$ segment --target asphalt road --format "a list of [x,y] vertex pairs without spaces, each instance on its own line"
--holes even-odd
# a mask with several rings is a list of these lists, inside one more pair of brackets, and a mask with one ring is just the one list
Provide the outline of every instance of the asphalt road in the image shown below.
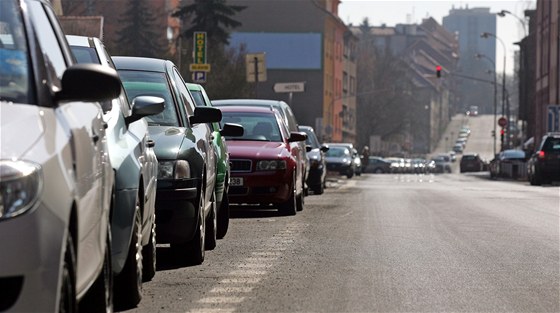
[[534,187],[525,182],[498,181],[488,180],[488,174],[454,174],[435,175],[369,175],[333,181],[323,196],[307,196],[305,210],[292,217],[279,216],[274,212],[236,211],[232,218],[229,232],[214,251],[208,251],[205,262],[201,266],[183,267],[174,263],[166,247],[158,247],[158,271],[153,281],[144,284],[144,297],[138,308],[128,312],[552,312],[560,312],[560,245],[559,233],[560,189],[554,186]]

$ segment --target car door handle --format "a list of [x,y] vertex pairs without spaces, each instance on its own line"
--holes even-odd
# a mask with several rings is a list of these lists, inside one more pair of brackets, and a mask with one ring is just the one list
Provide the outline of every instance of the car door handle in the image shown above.
[[155,141],[151,139],[150,139],[148,140],[147,141],[146,147],[147,146],[149,148],[153,148],[155,145]]

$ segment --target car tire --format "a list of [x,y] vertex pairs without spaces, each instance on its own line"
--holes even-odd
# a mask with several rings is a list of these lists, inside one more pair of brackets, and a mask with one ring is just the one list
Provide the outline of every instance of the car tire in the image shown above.
[[212,250],[216,248],[217,242],[216,243],[217,237],[217,209],[215,193],[213,193],[211,199],[211,209],[205,224],[206,225],[205,230],[205,250]]
[[324,187],[325,183],[323,182],[322,182],[314,188],[313,193],[317,195],[323,194],[324,192]]
[[150,233],[150,239],[148,244],[142,248],[143,260],[143,273],[142,278],[144,283],[152,280],[155,275],[157,266],[156,261],[156,255],[157,251],[156,244],[157,244],[156,237],[156,226],[155,219],[154,217]]
[[374,171],[375,174],[381,174],[385,172],[380,168],[376,168]]
[[205,258],[205,233],[206,235],[205,227],[206,229],[204,214],[204,192],[201,192],[199,199],[199,215],[195,235],[193,239],[185,244],[185,248],[182,252],[186,254],[186,260],[189,265],[199,265],[203,263]]
[[116,276],[115,283],[115,305],[118,310],[124,310],[133,308],[139,303],[142,298],[142,285],[143,263],[142,242],[141,244],[142,234],[141,230],[142,224],[142,220],[140,214],[139,198],[137,197],[136,211],[132,234],[127,259],[122,271]]
[[86,295],[80,302],[79,309],[80,312],[89,312],[96,313],[100,312],[113,313],[113,276],[112,269],[111,246],[111,236],[109,228],[107,232],[106,246],[104,256],[104,260],[102,269],[95,281]]
[[295,178],[294,178],[291,195],[290,195],[289,199],[285,202],[280,204],[279,209],[279,213],[286,216],[291,216],[296,215],[297,211],[297,203],[295,187]]
[[227,193],[224,193],[220,206],[217,219],[217,230],[216,235],[217,239],[223,239],[227,233],[229,226],[230,210],[229,205],[229,201]]
[[74,247],[72,233],[68,231],[66,242],[64,257],[64,262],[62,270],[61,288],[59,302],[59,312],[73,313],[78,311],[76,299],[76,257]]
[[354,171],[350,168],[346,174],[346,176],[349,180],[350,179],[354,176]]
[[542,179],[539,174],[538,171],[534,171],[530,178],[530,184],[535,186],[539,186],[542,185],[543,182]]
[[305,202],[305,195],[303,190],[300,194],[301,195],[296,196],[296,210],[299,211],[303,211]]

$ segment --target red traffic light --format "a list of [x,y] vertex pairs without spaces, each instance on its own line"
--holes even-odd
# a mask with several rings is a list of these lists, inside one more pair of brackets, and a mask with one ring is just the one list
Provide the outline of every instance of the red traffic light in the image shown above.
[[504,135],[505,131],[503,128],[500,130],[500,135]]
[[441,71],[442,67],[438,65],[436,67],[436,74],[437,78],[440,78],[441,76]]

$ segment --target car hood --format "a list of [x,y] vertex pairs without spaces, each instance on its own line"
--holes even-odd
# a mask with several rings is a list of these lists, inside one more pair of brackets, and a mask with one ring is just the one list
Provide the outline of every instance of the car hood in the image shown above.
[[228,140],[228,151],[230,154],[230,158],[243,158],[252,159],[256,158],[260,159],[269,158],[275,159],[281,156],[286,153],[286,145],[281,142],[251,141],[242,141]]
[[42,108],[32,105],[25,105],[2,103],[0,106],[0,141],[1,145],[0,154],[0,159],[19,159],[23,157],[29,149],[35,145],[43,135],[45,127],[45,115],[41,114]]
[[158,159],[161,160],[172,160],[176,159],[178,154],[181,150],[181,146],[185,140],[185,128],[180,127],[160,126],[149,126],[148,128],[150,137],[155,141],[155,145],[154,150]]

